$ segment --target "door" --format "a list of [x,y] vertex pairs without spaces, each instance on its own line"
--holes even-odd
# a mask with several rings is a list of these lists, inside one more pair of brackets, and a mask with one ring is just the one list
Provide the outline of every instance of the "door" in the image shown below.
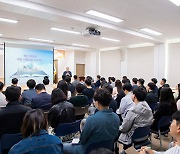
[[56,84],[58,81],[58,60],[54,60],[54,83]]
[[85,64],[76,64],[76,75],[79,77],[84,77],[85,75]]

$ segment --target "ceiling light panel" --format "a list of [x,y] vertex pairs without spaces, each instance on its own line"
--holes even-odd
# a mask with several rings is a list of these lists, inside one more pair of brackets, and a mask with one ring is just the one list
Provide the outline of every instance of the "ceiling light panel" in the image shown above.
[[124,20],[108,15],[94,10],[90,10],[86,12],[87,14],[91,15],[104,19],[114,22],[118,23],[123,21]]
[[148,28],[143,28],[139,30],[146,32],[150,34],[157,35],[162,35],[162,33],[152,30]]
[[100,39],[107,40],[107,41],[120,42],[120,40],[109,38],[105,37],[101,37]]
[[63,32],[74,34],[82,34],[79,32],[69,30],[63,29],[53,27],[49,29],[51,29],[51,30]]
[[173,3],[177,6],[180,6],[180,0],[168,0]]
[[91,47],[89,45],[77,44],[72,44],[73,46],[86,47]]
[[0,18],[0,21],[2,22],[15,23],[19,23],[17,22],[19,21],[10,19],[4,18]]
[[48,40],[36,38],[29,38],[27,39],[35,41],[46,42],[53,43],[55,41],[51,40]]

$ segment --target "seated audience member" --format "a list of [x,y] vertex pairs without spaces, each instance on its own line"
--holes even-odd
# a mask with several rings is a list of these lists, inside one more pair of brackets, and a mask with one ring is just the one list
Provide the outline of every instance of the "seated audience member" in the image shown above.
[[80,140],[79,145],[64,144],[64,154],[84,154],[86,149],[89,145],[93,143],[102,141],[113,140],[118,136],[120,121],[118,116],[110,110],[109,109],[109,104],[111,100],[112,97],[110,93],[105,89],[97,89],[94,95],[95,105],[99,111],[97,112],[93,115],[88,117],[85,124],[80,136]]
[[180,110],[180,84],[178,84],[178,95],[176,99],[176,101],[177,109]]
[[103,87],[103,85],[107,84],[107,82],[105,78],[103,77],[100,79],[101,87]]
[[115,83],[115,87],[113,89],[113,93],[112,94],[114,99],[116,99],[118,94],[119,94],[122,89],[122,84],[120,80],[116,80]]
[[[110,107],[112,109],[114,113],[116,113],[117,107],[117,103],[114,99],[112,96],[111,101],[109,105],[109,109]],[[113,91],[113,90],[112,86],[108,84],[105,85],[101,88],[104,88],[108,90],[111,95]]]
[[91,80],[91,86],[95,91],[96,88],[94,83],[94,79],[90,76],[88,76],[85,78]]
[[88,98],[88,104],[91,104],[93,101],[93,97],[95,90],[91,87],[91,83],[92,84],[90,79],[86,79],[85,82],[85,86],[87,87],[83,90],[83,94],[87,96]]
[[130,83],[130,80],[126,78],[125,77],[122,81],[122,86],[127,83]]
[[71,77],[67,76],[66,78],[66,82],[68,87],[68,91],[72,92],[71,93],[71,96],[74,96],[75,94],[75,87],[72,83],[71,85]]
[[56,129],[59,124],[63,123],[67,123],[74,122],[75,120],[75,111],[74,107],[71,103],[67,102],[67,98],[63,91],[61,89],[57,88],[52,91],[51,98],[52,105],[53,105],[49,111],[48,116],[49,125],[55,129]]
[[48,127],[47,119],[46,118],[44,112],[40,109],[34,109],[27,112],[24,117],[23,122],[21,129],[22,134],[24,138],[23,140],[16,144],[10,149],[9,154],[23,154],[27,153],[29,154],[33,153],[46,154],[63,154],[62,142],[61,141],[58,137],[51,135],[49,135],[47,131]]
[[1,107],[5,107],[7,103],[5,96],[2,92],[3,90],[4,85],[0,80],[0,105]]
[[49,86],[50,81],[48,77],[46,76],[45,75],[43,82],[44,85],[47,93],[50,94],[52,93],[53,88],[50,84]]
[[139,80],[138,78],[137,84],[140,88],[141,86],[146,92],[146,87],[144,85],[145,80],[141,78]]
[[157,80],[156,78],[152,78],[151,81],[155,84],[155,88],[154,91],[157,96],[158,94],[158,89],[157,85],[156,85],[158,81]]
[[84,85],[85,76],[84,78],[84,76],[80,76],[79,79],[79,83]]
[[173,120],[170,127],[170,134],[177,142],[177,144],[175,146],[164,152],[158,152],[149,148],[145,147],[142,147],[140,152],[137,154],[180,154],[180,111],[176,111],[172,116],[172,120]]
[[76,85],[76,92],[77,92],[76,96],[70,98],[69,102],[70,100],[70,104],[71,102],[74,106],[75,107],[83,107],[87,105],[88,105],[88,97],[83,94],[83,91],[85,87],[80,83]]
[[135,129],[139,127],[149,126],[152,124],[153,118],[152,112],[149,106],[146,102],[145,100],[146,96],[146,92],[143,87],[139,87],[133,90],[132,99],[134,103],[134,104],[132,108],[130,108],[125,117],[123,120],[123,122],[119,129],[121,133],[118,141],[124,145],[123,149],[125,150],[131,146],[131,138],[133,134]]
[[[171,116],[177,111],[177,107],[174,99],[173,94],[171,89],[167,87],[163,87],[161,90],[159,104],[157,110],[154,115],[154,119],[153,123],[151,127],[152,130],[157,131],[158,131],[158,123],[163,116]],[[167,127],[163,128],[163,126],[161,130],[161,131],[166,130],[169,128]],[[155,136],[156,139],[159,136]]]
[[134,104],[132,100],[132,94],[131,89],[132,91],[132,85],[128,83],[127,83],[123,85],[123,90],[126,96],[121,99],[120,107],[119,108],[116,112],[116,113],[121,115],[122,119],[124,119],[128,111]]
[[17,78],[13,78],[12,81],[11,87],[12,86],[14,86],[20,88],[21,91],[21,87],[19,86],[18,85],[18,79]]
[[71,96],[71,92],[68,90],[68,86],[66,82],[63,80],[61,82],[60,80],[57,86],[57,88],[61,89],[63,91],[67,98],[67,100],[69,100]]
[[148,82],[147,89],[148,92],[145,100],[148,104],[152,110],[153,114],[156,109],[157,109],[158,97],[154,90],[156,86],[153,82],[150,82],[149,84]]
[[162,86],[163,88],[166,83],[166,79],[165,78],[161,78],[163,79],[160,81],[160,86],[158,90],[158,98],[160,98],[160,92],[162,88]]
[[138,79],[137,78],[133,78],[132,81],[132,90],[133,90],[138,87],[137,84]]
[[180,83],[176,85],[176,90],[173,94],[175,100],[178,101],[179,97],[178,99],[180,87]]
[[50,109],[51,107],[51,95],[49,95],[46,91],[45,86],[42,84],[37,84],[35,88],[38,95],[36,97],[32,98],[32,108],[34,109],[38,109],[36,108],[42,109],[46,111]]
[[119,89],[117,96],[117,98],[115,99],[117,103],[117,108],[119,108],[121,100],[125,95],[125,94],[122,88],[122,84],[120,80],[119,81],[119,86],[117,87],[120,87],[116,89],[118,90]]
[[110,78],[111,84],[110,84],[112,87],[113,89],[115,86],[115,80],[117,80],[113,77]]
[[32,98],[36,97],[38,95],[35,89],[34,89],[36,85],[36,84],[35,80],[31,79],[29,79],[26,84],[28,85],[26,86],[30,89],[28,90],[23,91],[22,95],[21,104],[29,106],[31,106]]
[[30,108],[20,104],[19,101],[21,93],[20,89],[18,87],[10,86],[6,89],[5,93],[6,99],[8,103],[5,108],[1,109],[0,112],[0,139],[2,135],[5,134],[20,133],[20,129],[22,124],[23,118],[25,114]]
[[74,86],[75,88],[78,83],[79,83],[77,75],[75,75],[73,76],[74,80],[72,83]]
[[100,82],[101,76],[99,75],[97,75],[97,79],[95,83],[95,85],[96,89],[100,87],[101,83]]

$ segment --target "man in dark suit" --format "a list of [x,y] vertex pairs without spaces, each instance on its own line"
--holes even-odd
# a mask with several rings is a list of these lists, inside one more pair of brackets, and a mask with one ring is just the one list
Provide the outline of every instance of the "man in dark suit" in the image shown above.
[[21,91],[19,87],[12,86],[8,86],[5,92],[6,99],[8,103],[5,108],[1,109],[0,112],[0,136],[1,138],[3,134],[7,134],[20,133],[21,131],[21,127],[23,119],[24,116],[27,111],[31,109],[30,108],[20,104],[19,101],[21,93]]
[[32,104],[32,108],[35,109],[37,108],[42,109],[46,111],[48,111],[51,107],[51,95],[49,95],[46,91],[45,86],[42,84],[37,84],[35,88],[38,95],[39,96],[37,96],[32,99],[32,103],[30,104]]
[[63,72],[63,76],[68,76],[72,77],[72,74],[70,70],[69,72],[69,67],[66,67],[66,71]]

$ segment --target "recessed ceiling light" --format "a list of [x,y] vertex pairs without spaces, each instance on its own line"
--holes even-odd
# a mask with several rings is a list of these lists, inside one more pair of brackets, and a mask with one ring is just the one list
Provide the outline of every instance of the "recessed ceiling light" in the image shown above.
[[72,44],[73,46],[86,47],[91,47],[88,45],[76,44]]
[[167,40],[167,43],[179,43],[180,41],[180,39],[170,39],[172,40]]
[[49,29],[53,30],[63,32],[75,34],[82,34],[79,32],[69,30],[63,29],[53,27]]
[[116,42],[120,42],[120,40],[113,39],[111,38],[101,37],[100,39],[111,41]]
[[148,43],[135,44],[126,46],[129,48],[136,48],[143,47],[154,46],[154,44],[152,43],[150,43],[146,42]]
[[43,42],[50,42],[51,43],[55,41],[42,39],[36,38],[27,38],[30,40]]
[[4,22],[13,23],[17,23],[19,21],[15,20],[3,18],[0,18],[0,21]]
[[3,34],[0,34],[1,37]]
[[155,35],[162,35],[162,33],[152,30],[148,28],[143,28],[139,30]]
[[94,16],[108,20],[114,22],[118,22],[116,23],[121,22],[124,20],[108,15],[107,15],[103,13],[93,10],[88,10],[90,11],[84,12],[86,13]]
[[180,0],[168,0],[170,1],[175,4],[175,5],[180,6]]

